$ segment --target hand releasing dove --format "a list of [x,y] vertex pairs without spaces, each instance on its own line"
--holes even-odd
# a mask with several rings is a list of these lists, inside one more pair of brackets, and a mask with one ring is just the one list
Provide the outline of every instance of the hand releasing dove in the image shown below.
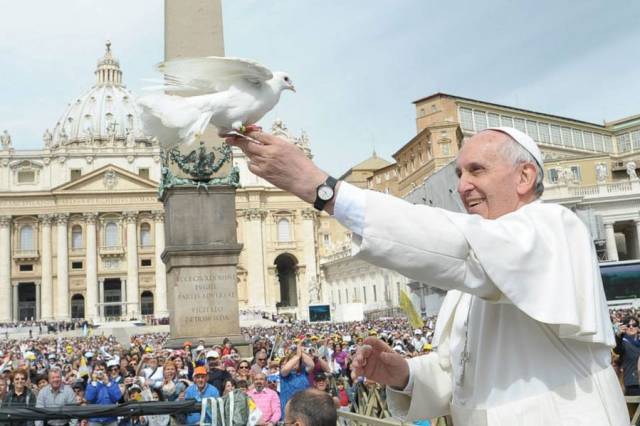
[[162,147],[169,148],[184,143],[191,144],[200,138],[209,123],[217,127],[222,134],[233,132],[244,132],[246,127],[254,124],[276,105],[283,90],[296,91],[289,76],[283,72],[272,72],[262,65],[246,59],[221,57],[204,57],[200,58],[180,58],[161,63],[157,66],[165,79],[161,89],[194,96],[181,96],[156,93],[141,97],[138,102],[142,109],[142,120],[145,134],[157,137]]

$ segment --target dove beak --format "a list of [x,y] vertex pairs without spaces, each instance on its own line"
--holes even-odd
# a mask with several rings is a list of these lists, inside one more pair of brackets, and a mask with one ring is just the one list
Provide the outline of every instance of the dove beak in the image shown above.
[[290,86],[288,87],[291,91],[296,92],[296,91],[295,87],[291,84],[292,85],[288,85]]

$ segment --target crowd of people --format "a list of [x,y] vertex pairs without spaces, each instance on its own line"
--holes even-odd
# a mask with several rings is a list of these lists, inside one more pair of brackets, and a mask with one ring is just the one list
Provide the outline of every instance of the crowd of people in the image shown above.
[[[375,335],[387,341],[397,352],[409,357],[431,351],[430,341],[433,333],[434,319],[430,317],[423,328],[414,329],[401,317],[366,322],[311,324],[299,321],[282,326],[242,328],[242,333],[252,349],[252,354],[240,353],[234,343],[227,339],[219,345],[205,345],[204,341],[187,342],[179,349],[164,348],[168,333],[152,333],[133,336],[130,342],[119,342],[112,336],[99,335],[99,328],[92,335],[81,337],[65,337],[58,334],[46,334],[20,339],[5,339],[0,345],[0,397],[3,407],[54,407],[69,404],[111,404],[129,401],[168,401],[223,396],[235,389],[244,390],[262,414],[259,424],[274,425],[283,420],[286,404],[297,392],[310,388],[329,393],[337,408],[348,409],[353,399],[354,381],[351,377],[350,362],[357,348],[367,336]],[[125,419],[106,417],[80,420],[90,425],[151,424],[158,425],[171,423],[171,416],[161,416],[147,418]],[[192,413],[185,418],[173,419],[177,423],[198,424],[200,413]],[[62,425],[65,421],[51,421],[47,424]]]
[[[0,398],[3,407],[57,407],[68,404],[112,404],[130,401],[172,401],[223,396],[236,389],[242,390],[259,410],[260,418],[258,424],[275,425],[283,421],[287,402],[299,392],[310,388],[329,394],[338,409],[348,410],[353,402],[355,385],[365,378],[352,378],[351,362],[358,347],[367,336],[378,336],[397,352],[409,358],[430,352],[436,317],[427,318],[423,327],[414,329],[404,318],[396,317],[369,321],[342,323],[310,323],[299,321],[267,327],[242,328],[242,334],[253,350],[248,356],[227,338],[219,345],[206,345],[204,341],[185,342],[181,349],[166,349],[167,333],[152,333],[133,336],[130,342],[118,342],[114,337],[97,334],[83,337],[64,337],[58,334],[42,334],[31,338],[5,339],[0,345]],[[612,354],[612,361],[617,368],[626,394],[639,395],[638,364],[640,356],[639,310],[613,310],[611,316],[618,343]],[[108,425],[146,424],[150,425],[185,424],[199,424],[200,413],[196,412],[182,417],[157,415],[134,418],[101,417],[74,421],[71,424]],[[46,424],[60,426],[69,423],[55,420]],[[32,424],[15,421],[11,424]]]

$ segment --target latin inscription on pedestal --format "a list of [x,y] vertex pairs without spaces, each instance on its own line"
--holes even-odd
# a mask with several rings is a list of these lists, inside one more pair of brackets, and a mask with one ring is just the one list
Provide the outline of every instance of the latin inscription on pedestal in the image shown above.
[[169,284],[173,292],[173,300],[175,304],[171,320],[171,336],[230,336],[239,334],[239,323],[235,266],[223,266],[205,267],[199,266],[197,267],[182,267],[174,268],[169,275]]

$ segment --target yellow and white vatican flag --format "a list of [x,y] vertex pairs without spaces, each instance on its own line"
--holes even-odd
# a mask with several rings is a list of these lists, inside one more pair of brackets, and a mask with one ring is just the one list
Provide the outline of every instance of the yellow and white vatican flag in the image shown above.
[[420,314],[410,297],[405,290],[400,290],[400,307],[406,315],[413,329],[418,329],[423,328],[424,324]]

